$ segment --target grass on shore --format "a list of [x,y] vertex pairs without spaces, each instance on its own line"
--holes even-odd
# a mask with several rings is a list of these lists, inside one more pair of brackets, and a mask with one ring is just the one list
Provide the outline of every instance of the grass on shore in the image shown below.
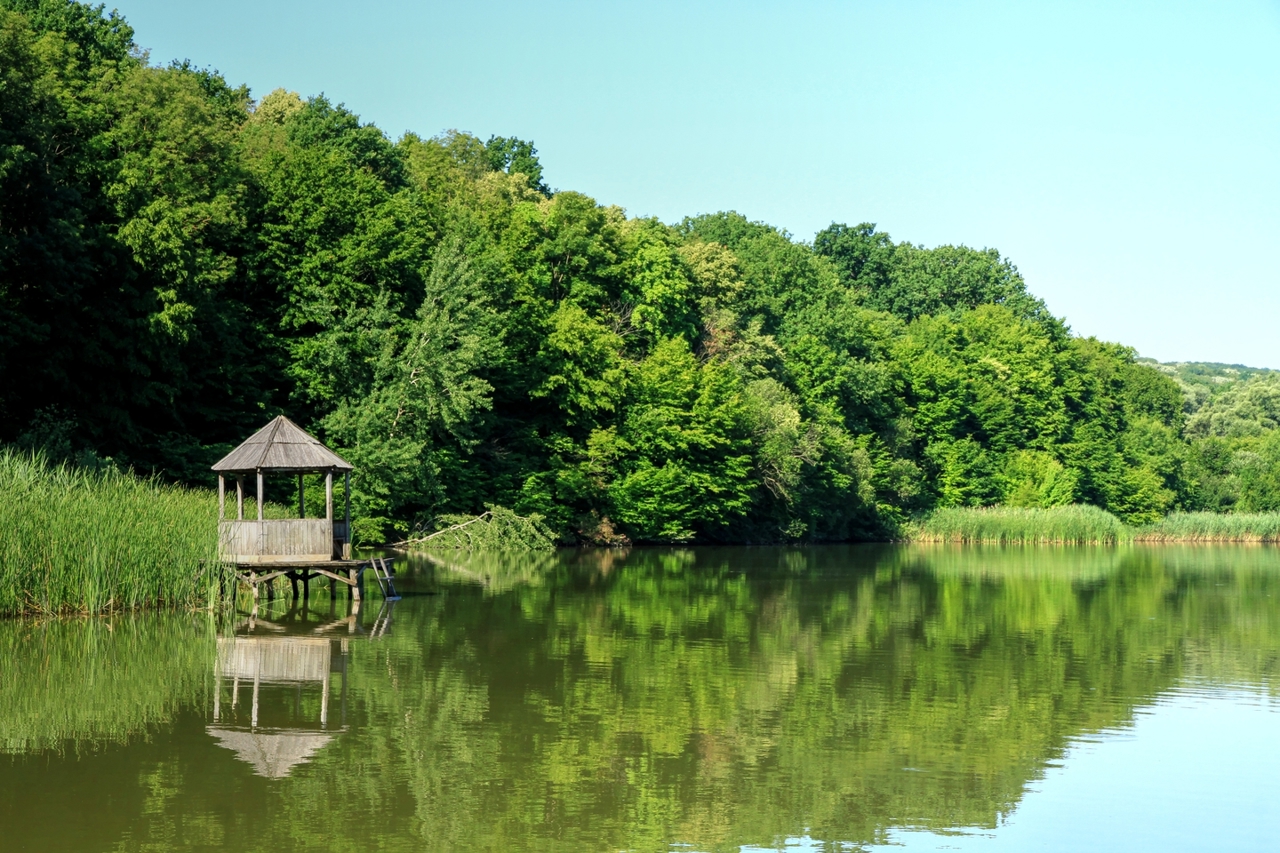
[[1075,505],[1048,509],[1001,507],[979,508],[945,508],[937,510],[917,525],[909,537],[912,541],[927,542],[1019,544],[1110,544],[1131,539],[1131,530],[1116,517],[1098,507]]
[[100,613],[159,606],[190,607],[207,605],[216,584],[217,500],[214,492],[173,486],[115,471],[94,471],[47,464],[41,456],[0,449],[0,614],[35,613]]
[[1134,538],[1138,541],[1156,542],[1167,541],[1172,542],[1271,543],[1280,542],[1280,512],[1225,514],[1206,512],[1188,513],[1173,513],[1153,525],[1138,529]]
[[1137,527],[1127,525],[1110,513],[1094,506],[1074,505],[1042,509],[1002,507],[976,508],[946,508],[938,510],[917,524],[908,536],[911,541],[925,542],[1013,544],[1113,544],[1121,542],[1246,543],[1280,543],[1280,513],[1226,514],[1203,512],[1171,514],[1155,524]]
[[[114,471],[95,471],[48,463],[40,456],[0,448],[0,615],[115,612],[148,607],[207,607],[216,591],[217,499],[213,491],[189,489]],[[1122,542],[1280,543],[1280,513],[1238,514],[1174,513],[1154,525],[1133,528],[1100,508],[1079,505],[1042,509],[1001,507],[941,509],[911,527],[908,539],[919,542],[1022,544],[1111,544]]]

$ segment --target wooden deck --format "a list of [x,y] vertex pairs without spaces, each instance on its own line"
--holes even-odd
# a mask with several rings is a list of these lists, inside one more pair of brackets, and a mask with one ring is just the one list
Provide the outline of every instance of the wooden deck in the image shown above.
[[268,599],[274,598],[274,581],[282,576],[289,579],[294,597],[298,598],[300,582],[302,586],[301,595],[304,600],[309,597],[309,581],[318,578],[328,578],[332,592],[336,594],[337,583],[346,584],[354,601],[359,602],[363,597],[363,572],[372,568],[384,598],[391,600],[398,599],[394,586],[394,558],[373,558],[362,560],[309,559],[278,558],[269,563],[242,559],[228,560],[236,580],[249,586],[255,603],[259,600],[261,586],[266,584]]

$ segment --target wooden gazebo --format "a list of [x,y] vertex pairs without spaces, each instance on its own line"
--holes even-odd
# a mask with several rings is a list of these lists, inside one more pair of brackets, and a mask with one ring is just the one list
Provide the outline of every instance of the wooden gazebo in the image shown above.
[[[374,565],[380,586],[391,583],[389,561],[351,559],[350,476],[354,467],[283,415],[275,418],[211,468],[218,474],[219,510],[219,556],[222,562],[236,566],[237,578],[249,584],[256,600],[260,583],[270,583],[280,576],[289,576],[296,594],[298,580],[303,582],[303,595],[307,595],[309,580],[317,575],[350,585],[354,599],[359,599],[362,570]],[[297,475],[298,518],[270,519],[264,517],[265,476],[278,474]],[[306,518],[304,477],[308,474],[325,476],[325,518]],[[344,510],[341,522],[334,519],[334,476],[340,473],[344,479]],[[244,518],[245,480],[255,477],[256,519]],[[228,520],[226,510],[228,478],[235,478],[236,517]]]

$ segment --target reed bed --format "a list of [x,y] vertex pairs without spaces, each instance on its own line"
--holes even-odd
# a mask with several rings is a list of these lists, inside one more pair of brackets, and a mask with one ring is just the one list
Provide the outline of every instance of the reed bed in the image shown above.
[[1134,535],[1135,540],[1144,542],[1263,543],[1280,543],[1280,513],[1256,513],[1222,514],[1206,512],[1172,513],[1155,524],[1137,530]]
[[937,510],[917,525],[909,537],[914,541],[923,542],[1014,544],[1112,544],[1133,539],[1133,530],[1113,515],[1097,507],[1081,505],[1040,509],[1004,507],[976,508],[948,508]]
[[48,464],[41,456],[0,449],[0,614],[104,613],[148,607],[190,607],[207,605],[216,591],[217,500],[214,492],[174,486],[116,471],[93,471]]

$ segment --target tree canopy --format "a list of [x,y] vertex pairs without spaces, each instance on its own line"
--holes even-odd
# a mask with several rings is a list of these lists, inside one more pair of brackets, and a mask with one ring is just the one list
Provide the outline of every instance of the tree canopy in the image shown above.
[[886,537],[903,519],[938,506],[1095,504],[1138,523],[1175,509],[1280,508],[1280,484],[1269,473],[1280,453],[1269,377],[1227,393],[1184,393],[1185,384],[1121,346],[1075,336],[1028,288],[1017,268],[996,250],[897,243],[870,224],[830,226],[808,243],[731,211],[668,223],[636,217],[571,190],[551,191],[532,141],[455,132],[392,139],[342,104],[278,89],[257,99],[210,68],[151,64],[119,14],[68,0],[0,0],[0,439],[67,456],[94,455],[183,482],[207,483],[208,464],[271,416],[286,411],[356,463],[355,504],[365,541],[395,537],[444,513],[476,513],[492,503],[543,516],[565,541],[784,541]]

